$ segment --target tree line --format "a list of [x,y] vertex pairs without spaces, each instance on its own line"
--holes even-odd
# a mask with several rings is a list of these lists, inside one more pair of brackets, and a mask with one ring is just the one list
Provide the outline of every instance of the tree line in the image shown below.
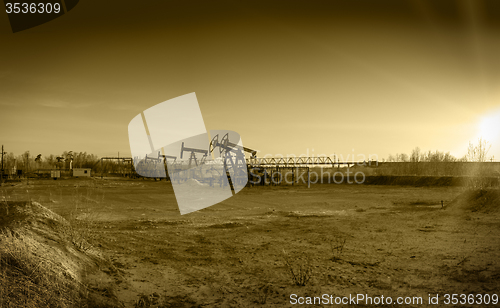
[[480,137],[476,144],[469,142],[467,153],[461,158],[456,158],[448,152],[433,151],[423,152],[417,147],[413,149],[410,155],[402,154],[390,155],[388,159],[379,166],[382,167],[375,171],[377,175],[407,175],[430,176],[464,176],[470,178],[468,186],[475,187],[484,187],[488,181],[486,177],[497,177],[500,173],[500,163],[493,163],[493,157],[487,157],[488,152],[491,147],[488,142]]
[[410,154],[402,153],[401,154],[389,155],[385,161],[388,162],[485,162],[489,160],[493,161],[494,157],[487,157],[487,154],[491,147],[488,141],[487,141],[479,137],[477,144],[475,144],[469,141],[467,152],[467,154],[460,158],[457,158],[449,153],[451,152],[434,151],[422,152],[419,147],[415,147]]
[[59,169],[82,168],[92,168],[100,160],[96,155],[85,152],[64,151],[61,155],[54,155],[52,154],[45,156],[41,154],[33,154],[26,150],[24,153],[16,156],[11,152],[4,155],[3,162],[3,166],[6,173],[11,173],[8,171],[21,170],[29,172],[44,169]]

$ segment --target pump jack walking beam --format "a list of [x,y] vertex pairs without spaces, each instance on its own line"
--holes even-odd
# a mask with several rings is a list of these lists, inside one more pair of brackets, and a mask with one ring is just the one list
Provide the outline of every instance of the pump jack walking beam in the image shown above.
[[256,158],[257,151],[231,142],[229,140],[229,133],[226,133],[223,137],[219,143],[218,137],[220,136],[218,134],[213,137],[210,143],[210,153],[212,153],[216,147],[219,147],[221,155],[223,151],[234,151],[235,149],[239,149],[251,154],[251,158]]
[[203,164],[208,154],[208,150],[204,150],[200,149],[186,147],[184,146],[184,142],[182,142],[180,156],[181,160],[183,157],[183,153],[186,152],[190,152],[189,165],[190,168],[193,159],[194,160],[197,167],[198,166],[198,162],[196,157],[196,153],[200,153],[204,155],[203,156],[200,162],[200,164]]

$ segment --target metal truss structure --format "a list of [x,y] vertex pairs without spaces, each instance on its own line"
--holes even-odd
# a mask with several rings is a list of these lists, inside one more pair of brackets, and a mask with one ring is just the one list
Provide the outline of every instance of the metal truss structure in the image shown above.
[[344,165],[349,167],[354,165],[371,166],[375,166],[379,163],[376,161],[357,161],[341,162],[333,158],[325,156],[320,156],[316,157],[287,157],[273,158],[275,157],[267,158],[250,158],[246,159],[247,165],[251,167],[295,167],[299,166],[310,167],[316,165],[331,165],[332,167]]
[[[129,157],[101,157],[100,159],[101,179],[103,178],[103,161],[115,161],[119,163],[120,172],[126,171],[126,174],[131,174],[133,169],[133,159]],[[128,170],[124,170],[123,171],[125,163],[126,165],[125,169],[129,169]]]

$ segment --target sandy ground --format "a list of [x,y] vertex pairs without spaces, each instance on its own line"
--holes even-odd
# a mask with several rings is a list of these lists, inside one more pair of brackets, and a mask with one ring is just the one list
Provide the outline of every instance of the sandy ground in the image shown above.
[[[324,294],[335,297],[365,294],[372,297],[390,297],[394,302],[399,297],[422,297],[422,303],[412,302],[405,307],[427,307],[429,297],[438,295],[439,304],[432,307],[473,307],[469,304],[446,305],[446,294],[498,294],[500,274],[500,234],[498,194],[472,195],[457,187],[419,187],[356,185],[330,185],[267,187],[250,187],[231,198],[211,207],[186,215],[179,214],[171,185],[166,181],[108,179],[104,180],[77,180],[39,181],[29,186],[22,184],[2,187],[2,193],[9,198],[23,198],[27,195],[63,216],[81,211],[81,219],[93,220],[94,235],[91,241],[120,269],[112,274],[113,292],[128,307],[134,307],[141,295],[149,297],[151,302],[161,302],[164,307],[268,307],[291,306],[292,297],[320,297]],[[297,275],[300,268],[311,278],[302,286],[295,285],[289,268]],[[341,307],[364,306],[362,301],[355,305],[332,305]],[[367,305],[387,308],[400,305]],[[331,306],[320,303],[314,306]]]

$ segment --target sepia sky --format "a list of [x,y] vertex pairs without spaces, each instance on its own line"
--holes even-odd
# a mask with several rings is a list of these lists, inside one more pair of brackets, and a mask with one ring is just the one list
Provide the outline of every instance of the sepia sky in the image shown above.
[[483,135],[492,146],[488,156],[500,161],[500,1],[401,1],[346,0],[156,1],[108,1],[84,0],[65,15],[40,26],[12,34],[6,13],[0,15],[0,140],[6,151],[20,154],[27,150],[36,155],[60,154],[64,151],[88,152],[101,156],[130,156],[127,125],[137,114],[163,101],[195,91],[207,129],[225,129],[239,132],[245,146],[261,151],[258,156],[282,154],[341,155],[349,161],[353,155],[377,155],[381,159],[396,153],[409,153],[418,145],[422,151],[441,150],[461,158],[465,153],[468,143]]

